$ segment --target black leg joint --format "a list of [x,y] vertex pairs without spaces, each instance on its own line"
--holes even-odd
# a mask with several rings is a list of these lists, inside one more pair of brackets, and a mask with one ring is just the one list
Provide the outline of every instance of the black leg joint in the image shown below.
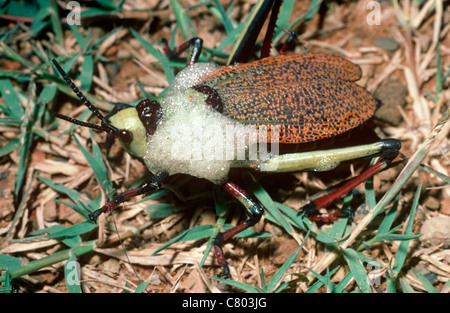
[[200,38],[196,37],[189,40],[189,44],[192,48],[188,65],[191,65],[197,63],[201,53],[203,44],[203,40]]
[[253,203],[252,207],[248,212],[247,210],[247,214],[249,218],[246,222],[246,228],[248,228],[256,224],[261,218],[264,213],[264,209],[263,208],[260,204],[255,202],[256,203]]
[[138,196],[139,195],[144,194],[151,191],[156,191],[160,190],[164,181],[168,176],[167,172],[162,171],[155,174],[154,174],[150,181],[144,186],[137,191]]
[[224,243],[225,242],[224,238],[223,233],[217,233],[219,234],[215,237],[214,241],[214,245],[217,246],[221,247]]
[[120,204],[126,201],[125,197],[124,196],[122,192],[121,194],[120,194],[113,199],[114,202],[119,205]]
[[201,53],[203,44],[203,40],[201,38],[195,37],[184,43],[176,49],[171,51],[169,47],[168,46],[167,41],[166,39],[163,43],[165,46],[166,54],[169,58],[170,59],[174,59],[174,58],[179,56],[183,51],[189,48],[190,48],[190,55],[188,60],[187,65],[191,65],[197,63]]
[[385,139],[383,140],[382,141],[382,145],[383,144],[381,153],[380,153],[383,158],[389,159],[393,160],[399,153],[400,148],[401,150],[401,143],[399,140],[395,139]]

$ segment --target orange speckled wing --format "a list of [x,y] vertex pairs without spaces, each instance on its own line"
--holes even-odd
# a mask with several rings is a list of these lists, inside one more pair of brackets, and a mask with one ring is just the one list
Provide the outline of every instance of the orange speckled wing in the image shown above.
[[244,124],[266,125],[270,127],[279,126],[281,143],[303,143],[331,137],[345,132],[362,124],[374,114],[377,104],[373,96],[363,88],[353,82],[361,78],[361,70],[358,66],[342,58],[330,55],[314,54],[291,55],[268,58],[245,64],[223,67],[203,79],[200,83],[214,88],[218,93],[223,103],[223,114],[239,121]]

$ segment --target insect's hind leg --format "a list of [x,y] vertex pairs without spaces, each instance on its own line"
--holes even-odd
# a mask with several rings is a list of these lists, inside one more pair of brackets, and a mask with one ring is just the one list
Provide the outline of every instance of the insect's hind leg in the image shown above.
[[355,214],[351,211],[347,210],[343,210],[330,214],[320,214],[319,209],[327,206],[344,195],[348,194],[350,192],[363,182],[367,180],[388,167],[398,154],[401,146],[399,141],[392,139],[383,141],[385,142],[384,149],[381,150],[377,156],[381,156],[382,158],[363,172],[332,192],[317,199],[307,204],[300,209],[299,214],[306,216],[313,220],[327,222],[336,221],[341,214],[351,218]]
[[256,224],[260,219],[264,212],[264,210],[260,203],[251,198],[246,191],[242,189],[236,185],[230,182],[225,182],[222,186],[229,194],[243,204],[247,211],[248,218],[245,222],[217,235],[214,241],[214,249],[216,258],[219,265],[222,265],[223,269],[221,276],[227,279],[230,275],[229,268],[225,260],[222,247],[227,240],[235,235]]

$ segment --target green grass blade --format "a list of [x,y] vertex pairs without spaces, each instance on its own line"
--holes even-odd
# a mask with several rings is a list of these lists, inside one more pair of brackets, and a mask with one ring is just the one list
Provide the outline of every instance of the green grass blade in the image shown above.
[[170,4],[172,8],[172,10],[175,15],[177,24],[183,36],[186,41],[192,39],[190,38],[198,37],[194,26],[190,17],[186,12],[186,11],[178,0],[170,0]]
[[[56,199],[55,202],[60,203],[69,207],[73,209],[74,211],[79,213],[87,218],[88,216],[86,212],[90,212],[94,211],[94,209],[90,210],[77,199],[76,204],[76,205],[60,200]],[[65,195],[69,195],[69,194],[71,190],[70,189],[66,189],[66,191],[69,191],[69,193],[64,192],[61,187],[66,187],[62,185],[52,184],[47,183],[47,185],[53,189],[60,192],[67,194]],[[75,191],[76,194],[80,195],[79,193]],[[73,197],[69,196],[72,200],[73,200]],[[92,208],[94,207],[90,206],[88,206]],[[99,206],[94,206],[97,207]]]
[[421,168],[425,171],[429,173],[434,175],[439,178],[445,183],[443,184],[450,184],[450,177],[440,172],[439,172],[428,166],[423,164],[421,164]]
[[41,33],[43,29],[50,25],[50,22],[49,17],[50,11],[49,10],[44,8],[44,9],[39,10],[36,14],[33,19],[33,21],[30,27],[31,33],[30,37],[32,38],[36,37]]
[[[10,127],[20,126],[22,123],[23,122],[19,119],[12,117],[0,117],[0,124],[2,124],[5,126],[12,126]],[[2,109],[2,106],[0,106],[0,109]],[[17,138],[16,136],[15,138]]]
[[[104,191],[108,193],[106,194],[111,198],[112,194],[115,192],[110,179],[109,178],[107,169],[103,161],[99,147],[95,140],[92,140],[93,145],[94,155],[91,155],[81,144],[75,136],[73,137],[77,145],[82,152],[88,162],[93,170],[95,175],[97,178]],[[90,130],[91,138],[94,139],[92,130]]]
[[291,208],[281,203],[274,201],[275,206],[276,206],[285,217],[290,224],[300,229],[300,230],[307,231],[312,230],[313,232],[317,232],[317,229],[313,229],[315,228],[315,224],[308,219],[309,218],[299,216],[298,212]]
[[426,277],[421,274],[415,269],[413,269],[413,270],[415,274],[419,279],[428,293],[439,293],[439,291],[434,288],[432,284]]
[[[285,29],[293,29],[304,20],[309,20],[313,18],[314,16],[319,10],[322,4],[322,0],[314,0],[312,1],[311,1],[308,8],[306,12],[288,24],[280,24],[280,26],[283,25]],[[280,30],[278,31],[277,31],[273,41],[274,45],[280,43],[282,38],[286,35],[284,31]]]
[[33,69],[36,65],[31,61],[19,54],[18,53],[3,42],[0,42],[0,52],[4,55],[1,57],[5,58],[10,59],[19,63],[28,69]]
[[[364,191],[365,195],[366,205],[367,205],[369,210],[373,209],[376,205],[376,197],[373,182],[373,178],[369,178],[365,183]],[[371,166],[375,164],[375,159],[372,159],[370,163],[370,167]]]
[[275,205],[269,194],[263,188],[249,172],[244,175],[244,182],[248,190],[252,192],[261,203],[268,212],[289,234],[293,234],[294,230],[291,225],[287,223],[287,222],[280,212],[280,211]]
[[316,240],[325,244],[333,244],[333,245],[337,243],[337,239],[331,236],[327,233],[321,230],[319,230],[315,238]]
[[81,73],[79,78],[81,83],[80,88],[82,90],[90,90],[91,88],[93,78],[94,74],[94,62],[92,54],[85,54],[84,56],[84,60]]
[[[123,29],[123,27],[122,26],[114,28],[111,32],[110,32],[105,35],[104,35],[97,40],[93,43],[92,44],[88,50],[89,52],[94,51],[96,51],[98,47],[99,46],[107,39]],[[132,28],[131,30],[133,30]]]
[[284,0],[280,9],[279,15],[278,16],[276,25],[278,28],[285,29],[289,29],[289,21],[291,18],[292,13],[294,12],[295,0]]
[[22,190],[23,185],[28,167],[28,162],[31,155],[30,151],[34,136],[32,129],[36,121],[40,106],[30,101],[27,105],[33,107],[33,112],[25,114],[26,128],[21,128],[20,141],[20,159],[18,169],[16,174],[15,193],[15,200],[18,201],[19,200],[19,196]]
[[17,119],[21,119],[24,114],[24,110],[21,104],[20,98],[14,87],[9,79],[0,79],[0,93],[3,98],[5,102],[3,109],[7,115],[13,117]]
[[131,28],[131,32],[138,40],[148,52],[161,62],[164,72],[169,83],[173,80],[175,76],[172,71],[169,65],[169,63],[167,57],[161,53],[162,52],[157,49],[156,49],[135,31]]
[[400,288],[401,288],[403,293],[415,293],[414,289],[413,288],[409,283],[404,277],[400,277],[399,280]]
[[327,272],[325,276],[320,275],[320,274],[310,269],[307,269],[318,279],[308,290],[304,292],[306,293],[313,293],[317,291],[318,289],[324,285],[326,286],[328,290],[334,290],[336,286],[329,281],[331,281],[331,277],[339,268],[339,266],[337,267],[330,271],[329,271],[327,267]]
[[214,191],[214,204],[215,202],[216,215],[220,217],[222,216],[226,216],[228,212],[228,207],[227,209],[225,198],[221,188],[217,186],[215,186]]
[[[58,57],[57,60],[66,73],[70,74],[70,72],[75,63],[76,63],[77,59],[80,55],[78,52],[77,54],[69,55],[63,57],[61,61]],[[55,75],[59,80],[60,78],[60,77],[59,73],[55,72],[56,73]],[[62,62],[64,63],[61,64],[61,62]]]
[[302,243],[301,244],[288,259],[280,268],[274,275],[267,285],[267,289],[269,292],[273,291],[286,272],[295,260],[304,243],[305,243],[310,234],[310,232],[308,232],[305,237]]
[[343,250],[343,254],[345,259],[356,282],[361,289],[362,293],[372,293],[371,287],[368,282],[369,281],[367,275],[366,271],[357,253],[352,249],[348,248]]
[[365,193],[366,203],[369,209],[373,209],[376,205],[376,197],[374,188],[373,183],[373,179],[370,179],[366,181],[365,186]]
[[13,292],[13,288],[12,281],[10,274],[8,270],[6,270],[3,275],[4,276],[2,285],[0,287],[0,292],[3,293],[8,294],[6,293],[11,293]]
[[214,190],[214,201],[216,210],[216,214],[218,217],[211,233],[205,252],[199,265],[199,268],[202,268],[204,263],[205,262],[213,247],[214,241],[216,237],[224,225],[225,222],[228,215],[228,211],[226,205],[225,199],[221,190],[216,186]]
[[0,157],[7,155],[18,148],[20,144],[20,141],[18,137],[17,137],[15,138],[14,138],[5,145],[4,146],[0,148]]
[[[401,242],[395,257],[395,263],[393,267],[393,273],[390,274],[395,277],[399,274],[401,269],[403,266],[406,259],[408,248],[409,248],[410,240],[406,240]],[[414,222],[415,215],[416,211],[419,201],[421,189],[421,185],[419,185],[416,192],[413,202],[409,219],[404,232],[404,235],[412,235],[412,229]]]
[[436,99],[439,99],[441,93],[443,89],[443,80],[444,82],[441,72],[441,65],[442,67],[441,57],[440,44],[438,41],[436,49],[436,62],[437,66],[436,77]]
[[62,28],[61,20],[59,14],[58,6],[57,5],[56,0],[50,0],[48,3],[47,9],[49,13],[50,21],[53,31],[54,37],[58,45],[59,45],[64,48],[64,36]]
[[396,281],[394,280],[389,279],[387,280],[386,293],[396,293],[397,291],[396,285]]
[[57,239],[71,237],[79,235],[90,232],[98,227],[95,223],[89,221],[85,221],[74,225],[57,232],[49,234],[45,237],[52,239],[51,238]]
[[76,255],[72,254],[68,261],[65,263],[64,268],[64,274],[67,288],[69,293],[81,293],[81,288],[80,279],[81,281],[79,263],[76,261],[75,256]]
[[211,234],[213,229],[213,225],[202,225],[189,229],[185,231],[181,234],[174,238],[170,240],[165,244],[160,247],[154,251],[153,255],[157,254],[157,253],[171,245],[178,242],[181,242],[200,239],[210,237]]
[[217,48],[217,50],[222,50],[227,46],[231,44],[235,44],[236,40],[236,39],[242,32],[244,28],[245,24],[246,23],[241,23],[228,34],[222,41]]
[[56,184],[50,179],[42,177],[37,178],[43,182],[51,188],[58,192],[65,194],[77,205],[73,206],[67,203],[57,200],[55,201],[68,205],[81,215],[87,220],[89,220],[88,214],[92,213],[98,206],[90,209],[85,206],[80,200],[80,194],[76,191],[65,186],[61,184]]
[[[319,279],[306,290],[305,293],[314,293],[320,288],[323,286],[323,282]],[[314,272],[312,273],[315,275],[319,275],[318,273]]]
[[254,287],[247,284],[231,280],[215,277],[213,277],[214,279],[218,281],[226,284],[240,289],[247,292],[252,293],[257,293],[259,292],[257,288]]
[[331,228],[328,229],[327,232],[331,237],[336,238],[342,238],[345,234],[345,233],[347,226],[348,218],[339,218],[338,221],[334,222]]
[[265,292],[267,292],[268,288],[267,290],[267,285],[266,285],[264,272],[262,266],[260,269],[260,274],[262,290]]
[[423,234],[415,234],[417,235],[409,234],[382,234],[384,235],[376,236],[374,242],[394,241],[405,241],[405,240],[409,241],[410,240],[419,238]]
[[[216,17],[221,23],[225,29],[225,30],[227,34],[234,29],[232,21],[229,18],[224,8],[220,2],[221,1],[215,0],[210,1],[204,0],[200,0],[200,2],[206,6],[208,8],[212,15]],[[213,1],[214,5],[211,4]]]
[[57,90],[57,86],[55,85],[48,85],[44,87],[39,96],[37,103],[41,103],[46,104],[53,100],[55,98]]
[[391,207],[388,211],[386,215],[378,228],[377,233],[377,235],[380,235],[387,234],[391,228],[394,221],[396,217],[397,210],[400,198],[399,194],[395,199],[392,206]]
[[135,37],[150,54],[157,59],[160,60],[160,58],[161,52],[157,49],[155,48],[143,38],[142,38],[138,32],[133,29],[131,29],[131,32]]
[[[60,251],[46,257],[36,260],[30,262],[21,267],[9,272],[12,279],[35,272],[36,271],[59,262],[69,259],[73,255],[80,256],[93,251],[95,244],[96,239],[88,242],[81,244],[77,247],[73,249],[68,249]],[[6,279],[3,274],[0,278],[0,283]]]
[[[162,250],[175,243],[201,239],[209,237],[210,239],[214,235],[215,231],[214,225],[201,225],[196,227],[189,229],[185,231],[181,234],[174,238],[170,240],[165,244],[160,247],[154,251],[153,255],[154,255]],[[235,237],[242,238],[266,238],[272,235],[269,233],[263,233],[259,234],[249,229],[247,229],[235,235]],[[223,228],[225,231],[234,227],[233,225],[225,224]]]
[[0,254],[0,267],[2,270],[6,270],[11,271],[21,267],[22,266],[22,262],[21,259],[7,255],[3,254]]
[[149,214],[152,219],[166,218],[174,213],[174,209],[173,206],[167,203],[157,203],[147,206],[145,209]]
[[[73,235],[69,234],[69,236],[58,236],[61,241],[70,248],[74,248],[81,244],[81,238],[78,234]],[[54,226],[44,229],[40,230],[30,233],[30,235],[51,234],[54,234],[68,229],[65,226],[61,225],[54,225]],[[39,236],[36,236],[35,240],[40,240]],[[48,235],[45,235],[41,237],[46,239]]]
[[85,39],[81,34],[76,26],[72,24],[69,24],[69,27],[75,38],[78,44],[82,50],[86,50],[87,41]]
[[351,280],[353,277],[352,273],[350,272],[345,275],[345,276],[337,285],[333,290],[332,292],[335,293],[343,293],[344,291],[344,289]]
[[134,292],[135,293],[143,293],[146,289],[149,283],[149,281],[145,281],[143,282],[137,286],[137,287]]
[[[6,32],[2,34],[0,38],[0,42],[4,42],[13,34],[19,29],[21,25],[20,23],[16,23],[16,25],[12,28]],[[3,14],[1,11],[0,14]]]

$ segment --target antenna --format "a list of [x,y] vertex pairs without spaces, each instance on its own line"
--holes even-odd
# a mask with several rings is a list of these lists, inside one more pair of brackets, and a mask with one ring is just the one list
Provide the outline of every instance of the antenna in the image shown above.
[[62,77],[87,108],[93,113],[95,114],[98,119],[103,120],[104,117],[98,110],[83,94],[76,86],[59,64],[56,60],[56,59],[51,60],[53,61],[54,65]]
[[74,124],[95,129],[99,130],[104,131],[117,137],[119,136],[119,130],[105,121],[105,118],[100,112],[83,94],[79,89],[68,76],[64,70],[56,60],[57,59],[52,59],[53,64],[59,73],[72,90],[78,97],[82,102],[96,117],[102,121],[102,125],[98,125],[82,121],[63,115],[53,112],[53,115],[58,118],[68,121]]

